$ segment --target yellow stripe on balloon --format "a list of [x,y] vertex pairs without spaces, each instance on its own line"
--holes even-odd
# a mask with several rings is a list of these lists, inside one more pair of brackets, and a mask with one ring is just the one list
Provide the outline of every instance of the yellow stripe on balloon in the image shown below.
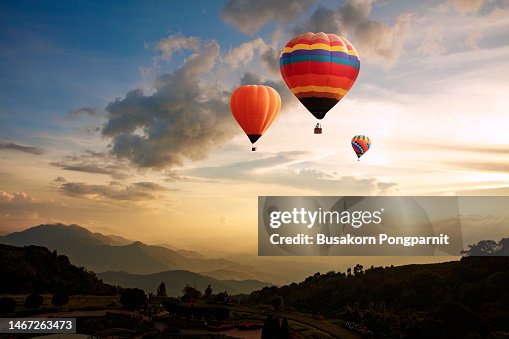
[[316,43],[318,44],[299,44],[295,45],[292,47],[285,47],[282,52],[283,53],[290,53],[296,50],[309,50],[318,49],[337,52],[342,52],[350,54],[358,57],[358,53],[354,50],[348,50],[346,46],[329,46],[331,45],[320,43]]
[[292,92],[296,94],[304,92],[325,92],[343,95],[344,96],[348,91],[344,89],[340,88],[336,88],[328,86],[316,86],[310,85],[308,86],[299,86],[291,88]]

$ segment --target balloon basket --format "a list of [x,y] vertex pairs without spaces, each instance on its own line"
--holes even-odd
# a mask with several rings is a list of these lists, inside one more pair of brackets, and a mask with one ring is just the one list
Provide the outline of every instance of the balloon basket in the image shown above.
[[256,151],[256,147],[254,145],[252,148],[252,151]]
[[315,127],[314,130],[314,134],[322,134],[322,128],[320,127]]

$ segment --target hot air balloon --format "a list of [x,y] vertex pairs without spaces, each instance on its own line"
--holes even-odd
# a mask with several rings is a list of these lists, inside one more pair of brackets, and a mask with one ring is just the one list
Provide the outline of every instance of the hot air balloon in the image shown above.
[[281,99],[279,93],[274,89],[268,86],[258,85],[245,85],[237,88],[231,96],[230,107],[234,117],[240,126],[246,134],[253,145],[251,151],[256,151],[254,144],[263,134],[272,123],[279,113],[281,106]]
[[352,147],[354,150],[358,158],[360,161],[360,157],[366,153],[369,149],[371,145],[371,141],[367,136],[361,135],[357,135],[352,138],[351,143]]
[[[320,120],[324,118],[327,112],[343,98],[353,85],[358,75],[360,67],[359,55],[352,44],[346,38],[331,34],[309,32],[295,37],[287,43],[280,55],[280,70],[283,78],[288,87],[313,116]],[[318,122],[315,127],[315,134],[321,134],[321,127]]]

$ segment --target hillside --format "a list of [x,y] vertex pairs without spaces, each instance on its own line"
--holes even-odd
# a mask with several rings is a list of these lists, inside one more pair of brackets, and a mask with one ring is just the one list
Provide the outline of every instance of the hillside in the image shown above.
[[103,283],[94,273],[72,265],[67,257],[63,255],[59,255],[55,252],[50,252],[47,248],[36,246],[18,247],[0,244],[0,293],[18,294],[23,293],[46,293],[65,292],[69,294],[116,294],[116,288]]
[[245,280],[241,281],[233,280],[227,280],[223,281],[206,276],[191,272],[182,270],[176,270],[172,271],[168,271],[147,275],[141,275],[131,274],[124,272],[108,272],[98,273],[98,276],[107,283],[124,287],[135,287],[143,289],[148,293],[151,292],[155,293],[160,283],[165,282],[168,296],[180,296],[184,287],[188,284],[202,291],[210,284],[212,288],[215,292],[227,291],[230,294],[246,294],[270,285],[270,284],[254,280]]
[[0,243],[16,246],[25,246],[32,245],[43,246],[68,256],[71,262],[96,272],[113,271],[122,271],[134,274],[151,274],[171,270],[185,270],[195,272],[226,270],[233,274],[228,277],[240,280],[252,280],[271,281],[274,276],[279,277],[275,274],[259,270],[252,266],[237,263],[227,259],[220,258],[208,259],[194,251],[184,250],[174,250],[161,246],[148,245],[138,241],[127,244],[128,240],[114,236],[106,236],[99,233],[93,233],[86,229],[77,225],[43,224],[22,231],[9,234],[0,238]]
[[363,267],[358,265],[351,272],[343,273],[330,272],[325,274],[318,273],[299,283],[280,287],[269,287],[253,293],[248,297],[251,304],[270,304],[274,297],[282,297],[285,306],[294,308],[299,311],[359,323],[374,332],[376,336],[424,338],[435,337],[469,337],[473,338],[484,337],[493,332],[500,331],[509,331],[509,257],[466,257],[459,261],[436,264],[410,265],[395,267],[372,267],[364,271]]

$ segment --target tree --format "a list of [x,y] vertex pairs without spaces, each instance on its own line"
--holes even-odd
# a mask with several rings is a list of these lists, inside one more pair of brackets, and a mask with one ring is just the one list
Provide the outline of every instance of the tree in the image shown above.
[[68,304],[69,300],[69,296],[66,294],[62,292],[60,292],[53,295],[52,300],[52,304],[57,307],[61,308],[64,305]]
[[222,291],[224,292],[220,292],[214,297],[214,301],[219,303],[223,303],[226,304],[228,302],[229,296],[227,292],[228,291]]
[[13,298],[7,297],[3,297],[1,298],[0,299],[0,314],[4,315],[14,313],[16,308],[16,302]]
[[271,299],[271,304],[274,308],[276,310],[280,310],[282,308],[283,304],[283,300],[281,296],[276,296]]
[[211,285],[210,283],[205,290],[204,293],[205,298],[208,300],[210,300],[212,296],[213,292]]
[[162,297],[167,297],[166,287],[164,282],[161,282],[157,290],[157,296]]
[[197,288],[193,287],[188,284],[187,283],[183,290],[183,294],[186,299],[189,300],[195,300],[200,298],[201,294],[201,293]]
[[43,298],[41,295],[37,294],[31,294],[26,297],[24,304],[25,308],[33,310],[35,310],[41,307],[43,303]]
[[146,305],[147,301],[147,297],[144,291],[140,289],[136,288],[127,288],[123,290],[121,295],[120,302],[122,305],[128,309],[135,309],[141,306]]
[[280,334],[280,338],[283,339],[288,339],[289,337],[289,327],[288,320],[285,318],[284,318],[281,325]]
[[354,275],[357,275],[363,273],[363,266],[361,264],[357,264],[354,268]]
[[347,275],[350,276],[352,271],[351,268],[348,268],[347,271]]
[[280,329],[281,331],[279,319],[278,317],[273,317],[272,320],[272,329],[273,337],[279,339]]
[[270,314],[266,319],[263,326],[261,335],[261,339],[271,339],[275,337],[275,333],[273,331],[273,318]]

